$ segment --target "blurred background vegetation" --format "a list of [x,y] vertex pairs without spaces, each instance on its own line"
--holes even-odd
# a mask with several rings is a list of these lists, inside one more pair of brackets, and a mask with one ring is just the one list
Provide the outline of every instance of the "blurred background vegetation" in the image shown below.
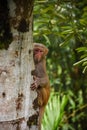
[[47,57],[47,69],[49,76],[52,89],[52,91],[45,113],[42,125],[42,130],[87,130],[87,0],[35,0],[34,7],[34,18],[33,33],[34,41],[37,42],[45,44],[49,49],[49,53]]

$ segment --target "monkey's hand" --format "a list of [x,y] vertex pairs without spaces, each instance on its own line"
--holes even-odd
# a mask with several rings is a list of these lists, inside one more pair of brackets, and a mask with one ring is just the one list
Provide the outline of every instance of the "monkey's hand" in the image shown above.
[[33,76],[34,81],[31,85],[31,90],[34,90],[38,88],[39,84],[39,78],[35,76]]

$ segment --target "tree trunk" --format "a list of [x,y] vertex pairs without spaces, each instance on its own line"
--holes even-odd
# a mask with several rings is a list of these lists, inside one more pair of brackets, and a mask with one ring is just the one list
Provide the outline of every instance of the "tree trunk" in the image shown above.
[[[38,116],[37,112],[33,109],[32,104],[33,101],[36,96],[36,93],[31,91],[30,89],[31,81],[32,83],[31,71],[34,69],[33,58],[32,29],[32,18],[33,0],[0,0],[0,130],[36,130],[39,128],[37,127],[38,121]],[[34,117],[35,121],[33,119]]]

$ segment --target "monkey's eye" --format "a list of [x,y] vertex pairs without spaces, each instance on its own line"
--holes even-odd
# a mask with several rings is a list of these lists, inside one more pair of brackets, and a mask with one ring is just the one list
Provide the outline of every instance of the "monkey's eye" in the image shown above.
[[33,51],[37,52],[40,50],[36,49]]
[[39,52],[44,52],[41,50],[39,50]]
[[39,49],[35,49],[35,52],[41,52],[42,54],[43,51]]

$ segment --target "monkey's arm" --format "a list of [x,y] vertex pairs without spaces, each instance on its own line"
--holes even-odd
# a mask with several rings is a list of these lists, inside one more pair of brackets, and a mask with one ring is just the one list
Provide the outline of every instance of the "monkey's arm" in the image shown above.
[[38,78],[37,81],[38,86],[42,87],[46,86],[49,82],[49,80],[48,76],[44,76],[46,77]]
[[32,85],[31,83],[31,89],[33,90],[39,87],[44,87],[49,85],[46,84],[49,84],[49,80],[48,76],[42,77],[43,78],[39,78],[35,76],[34,77],[34,81]]

